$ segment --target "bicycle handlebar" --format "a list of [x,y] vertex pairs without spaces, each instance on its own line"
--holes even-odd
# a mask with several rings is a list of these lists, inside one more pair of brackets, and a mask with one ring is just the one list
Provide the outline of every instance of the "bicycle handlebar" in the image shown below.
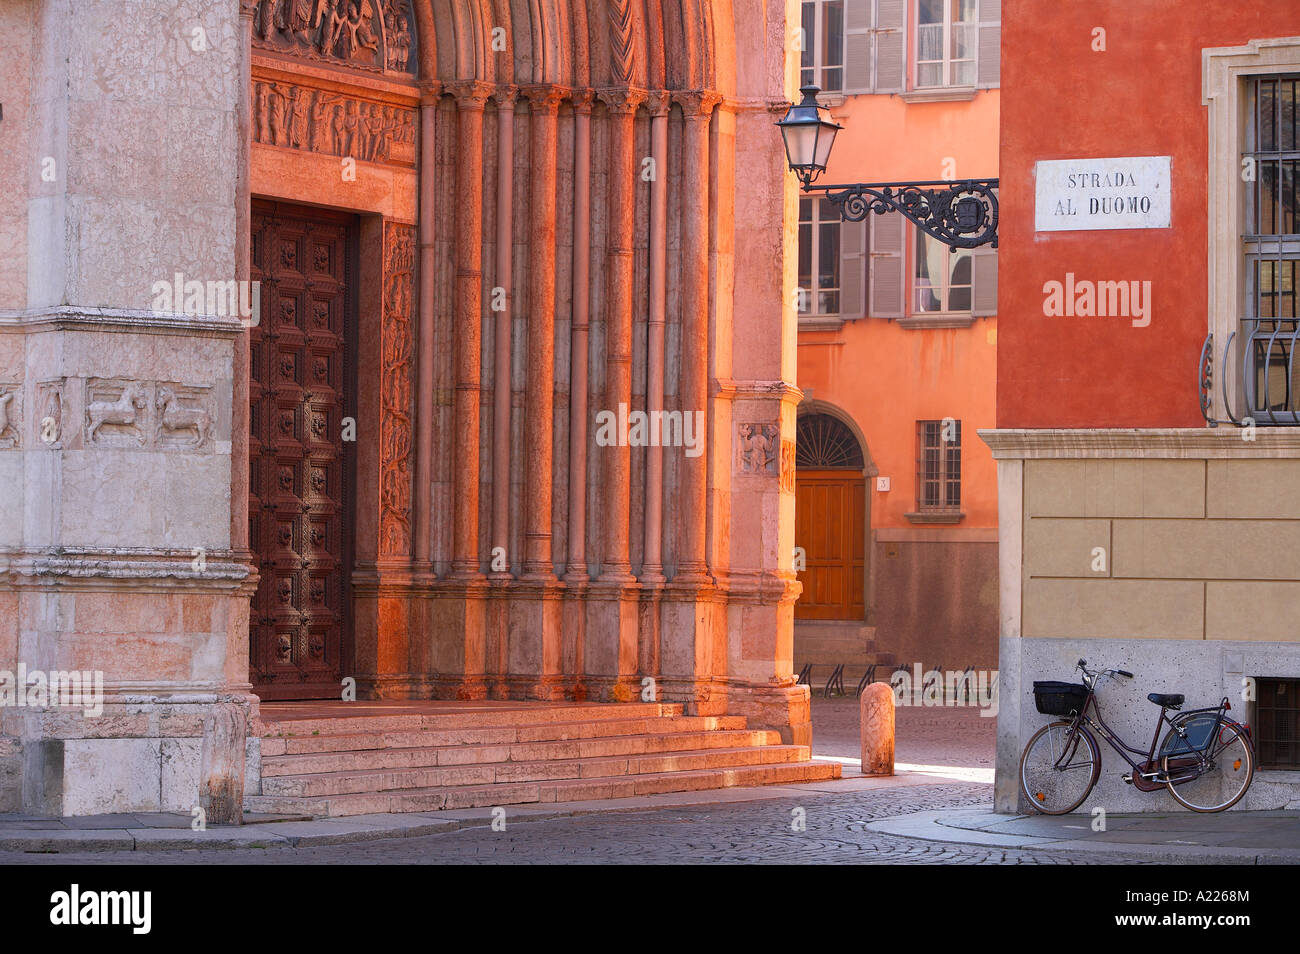
[[1081,658],[1077,662],[1076,667],[1084,672],[1086,675],[1094,677],[1110,674],[1122,676],[1128,678],[1134,678],[1134,674],[1126,670],[1110,669],[1091,671],[1086,668],[1086,660]]

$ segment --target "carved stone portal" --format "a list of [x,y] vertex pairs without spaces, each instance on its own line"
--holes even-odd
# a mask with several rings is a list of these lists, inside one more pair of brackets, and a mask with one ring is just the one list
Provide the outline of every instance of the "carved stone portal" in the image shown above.
[[258,0],[254,13],[253,37],[258,46],[277,51],[321,60],[341,62],[353,67],[409,73],[413,70],[414,20],[409,0]]

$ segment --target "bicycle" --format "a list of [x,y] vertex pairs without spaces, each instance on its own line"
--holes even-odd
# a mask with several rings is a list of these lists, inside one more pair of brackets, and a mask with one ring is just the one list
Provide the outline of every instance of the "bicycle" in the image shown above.
[[[1096,732],[1133,768],[1123,779],[1144,793],[1166,788],[1181,805],[1196,812],[1220,812],[1229,808],[1242,798],[1253,780],[1254,762],[1253,742],[1248,727],[1225,716],[1232,707],[1226,695],[1217,707],[1188,710],[1170,718],[1169,711],[1180,711],[1185,697],[1181,694],[1148,693],[1148,700],[1162,708],[1148,751],[1128,745],[1103,719],[1095,693],[1100,678],[1120,676],[1134,678],[1131,672],[1113,669],[1091,671],[1083,658],[1075,666],[1082,672],[1083,683],[1035,682],[1033,692],[1039,713],[1066,717],[1042,727],[1027,743],[1020,761],[1020,784],[1027,801],[1038,813],[1064,815],[1079,807],[1094,787],[1102,769]],[[1170,726],[1157,756],[1156,743],[1163,725]],[[1146,756],[1140,763],[1129,755]]]

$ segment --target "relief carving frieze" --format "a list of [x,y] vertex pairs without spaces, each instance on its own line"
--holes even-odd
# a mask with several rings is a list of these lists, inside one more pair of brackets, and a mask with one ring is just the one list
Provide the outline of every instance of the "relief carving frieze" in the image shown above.
[[416,113],[412,108],[360,99],[324,89],[315,89],[280,81],[255,79],[253,93],[253,140],[258,143],[372,162],[415,165]]
[[253,40],[258,47],[311,59],[344,64],[359,69],[411,73],[414,69],[414,20],[409,0],[257,0],[253,19]]
[[145,382],[127,379],[91,379],[86,381],[86,395],[83,443],[85,447],[104,447],[195,450],[212,447],[211,435],[215,409],[211,388],[186,386],[170,382]]
[[383,289],[381,343],[380,504],[380,556],[404,556],[409,554],[411,540],[412,476],[409,463],[413,452],[414,296],[416,251],[415,230],[412,226],[387,221],[384,226]]

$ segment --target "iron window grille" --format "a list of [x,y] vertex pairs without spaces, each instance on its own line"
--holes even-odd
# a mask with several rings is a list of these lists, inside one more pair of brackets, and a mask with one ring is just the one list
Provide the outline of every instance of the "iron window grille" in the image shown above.
[[796,435],[796,469],[840,469],[863,471],[864,459],[859,443],[847,425],[830,414],[812,413],[798,417]]
[[1300,770],[1300,679],[1260,678],[1255,681],[1257,694],[1252,722],[1259,765],[1263,769],[1281,769]]

